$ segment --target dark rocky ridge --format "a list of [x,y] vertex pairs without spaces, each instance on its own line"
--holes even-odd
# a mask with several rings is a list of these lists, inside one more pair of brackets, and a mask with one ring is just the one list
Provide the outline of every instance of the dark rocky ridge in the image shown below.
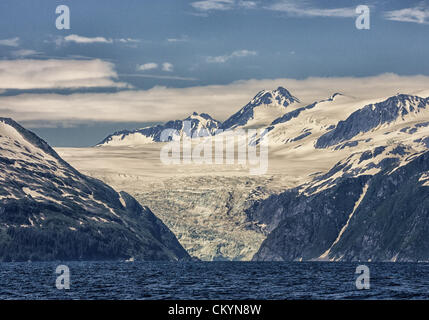
[[99,180],[82,175],[60,158],[48,144],[10,119],[0,118],[0,197],[0,261],[55,260],[112,260],[133,258],[137,260],[174,260],[191,259],[187,253],[179,243],[173,233],[146,207],[141,206],[134,198],[124,192],[118,193]]

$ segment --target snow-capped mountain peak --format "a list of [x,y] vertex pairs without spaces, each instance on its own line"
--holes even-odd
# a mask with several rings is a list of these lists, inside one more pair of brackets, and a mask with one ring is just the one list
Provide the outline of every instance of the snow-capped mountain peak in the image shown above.
[[262,104],[269,105],[274,105],[286,107],[292,103],[296,102],[300,102],[298,98],[294,97],[288,90],[283,87],[279,87],[274,90],[262,90],[250,101],[248,105],[251,105],[255,107]]
[[200,113],[194,112],[192,114],[183,120],[184,121],[191,121],[195,120],[208,125],[215,123],[218,123],[218,121],[213,118],[208,114],[204,113]]
[[288,106],[294,103],[300,103],[300,100],[294,96],[286,89],[282,87],[279,87],[274,90],[262,90],[247,104],[241,109],[224,122],[222,123],[221,128],[222,130],[234,129],[238,127],[263,127],[268,125],[275,119],[281,116],[285,113]]

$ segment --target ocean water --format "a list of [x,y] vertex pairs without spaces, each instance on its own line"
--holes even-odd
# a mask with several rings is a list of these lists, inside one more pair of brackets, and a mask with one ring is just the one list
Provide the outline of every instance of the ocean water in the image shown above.
[[[355,273],[358,263],[300,262],[292,263],[286,262],[131,262],[31,262],[26,263],[0,263],[0,299],[429,299],[429,263],[366,263],[370,271],[370,290],[357,290],[355,283],[359,275]],[[70,290],[60,290],[56,288],[56,267],[61,264],[68,265],[70,272]]]

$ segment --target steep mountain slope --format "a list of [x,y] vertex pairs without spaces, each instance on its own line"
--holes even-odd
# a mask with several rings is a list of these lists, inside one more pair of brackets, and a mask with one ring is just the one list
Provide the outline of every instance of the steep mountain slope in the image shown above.
[[282,116],[276,119],[271,123],[271,127],[274,128],[274,126],[278,124],[287,122],[291,120],[293,118],[297,118],[303,111],[314,108],[315,107],[319,104],[325,102],[329,102],[334,101],[334,99],[338,96],[342,94],[338,93],[334,93],[330,98],[323,100],[315,102],[304,107],[301,107],[294,110],[285,114]]
[[354,204],[358,199],[366,178],[359,178],[358,180],[346,179],[332,188],[308,197],[301,195],[295,188],[279,195],[272,196],[248,211],[249,218],[266,223],[272,231],[252,259],[259,261],[272,260],[276,261],[291,260],[308,260],[319,257],[334,241],[341,228],[346,222],[348,216],[353,209]]
[[203,113],[199,114],[195,112],[184,120],[176,120],[167,122],[163,124],[131,131],[127,130],[120,131],[108,136],[97,145],[100,146],[112,146],[131,145],[148,144],[146,143],[161,142],[171,140],[171,137],[163,138],[161,133],[165,130],[175,130],[180,135],[185,135],[189,137],[201,137],[211,135],[213,135],[220,126],[220,122],[212,118],[207,114]]
[[324,99],[318,100],[306,105],[299,105],[286,111],[283,115],[273,120],[270,124],[265,127],[267,131],[270,145],[277,146],[287,149],[310,144],[312,148],[313,141],[333,128],[335,128],[336,123],[366,104],[366,101],[350,96],[339,93],[335,93]]
[[[270,219],[274,229],[263,243],[253,260],[308,260],[377,261],[429,261],[429,185],[427,181],[429,166],[429,151],[419,155],[413,155],[406,164],[398,167],[399,159],[392,158],[386,162],[383,170],[373,176],[341,177],[333,187],[308,195],[293,190],[271,198],[253,208],[249,214],[260,219]],[[275,222],[271,215],[275,212]]]
[[416,96],[402,94],[398,94],[383,101],[378,103],[368,105],[363,108],[358,110],[353,113],[344,121],[340,121],[334,129],[326,133],[319,138],[316,143],[316,148],[325,148],[353,138],[360,133],[367,132],[384,124],[388,124],[398,120],[404,120],[405,117],[409,118],[418,115],[421,111],[426,111],[429,104],[429,98],[423,98]]
[[143,260],[170,260],[189,259],[189,255],[179,243],[174,235],[147,207],[143,207],[133,198],[125,192],[118,193],[100,181],[83,175],[61,159],[48,144],[9,118],[0,118],[0,261],[53,260],[67,260],[126,259],[133,258]]

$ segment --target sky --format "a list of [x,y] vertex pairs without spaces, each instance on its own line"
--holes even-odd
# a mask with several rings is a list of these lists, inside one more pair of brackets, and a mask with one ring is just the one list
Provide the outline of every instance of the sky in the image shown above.
[[[208,113],[221,121],[247,103],[259,90],[284,86],[301,99],[310,103],[336,92],[365,96],[416,92],[429,88],[429,1],[358,1],[272,0],[264,1],[226,0],[164,1],[134,0],[53,1],[49,0],[1,0],[0,5],[0,117],[12,117],[41,136],[54,146],[90,146],[100,141],[108,134],[121,129],[132,129],[168,120],[185,118],[194,111]],[[70,9],[70,29],[58,29],[56,7],[64,4]],[[369,9],[369,29],[358,29],[356,7],[366,5]]]

